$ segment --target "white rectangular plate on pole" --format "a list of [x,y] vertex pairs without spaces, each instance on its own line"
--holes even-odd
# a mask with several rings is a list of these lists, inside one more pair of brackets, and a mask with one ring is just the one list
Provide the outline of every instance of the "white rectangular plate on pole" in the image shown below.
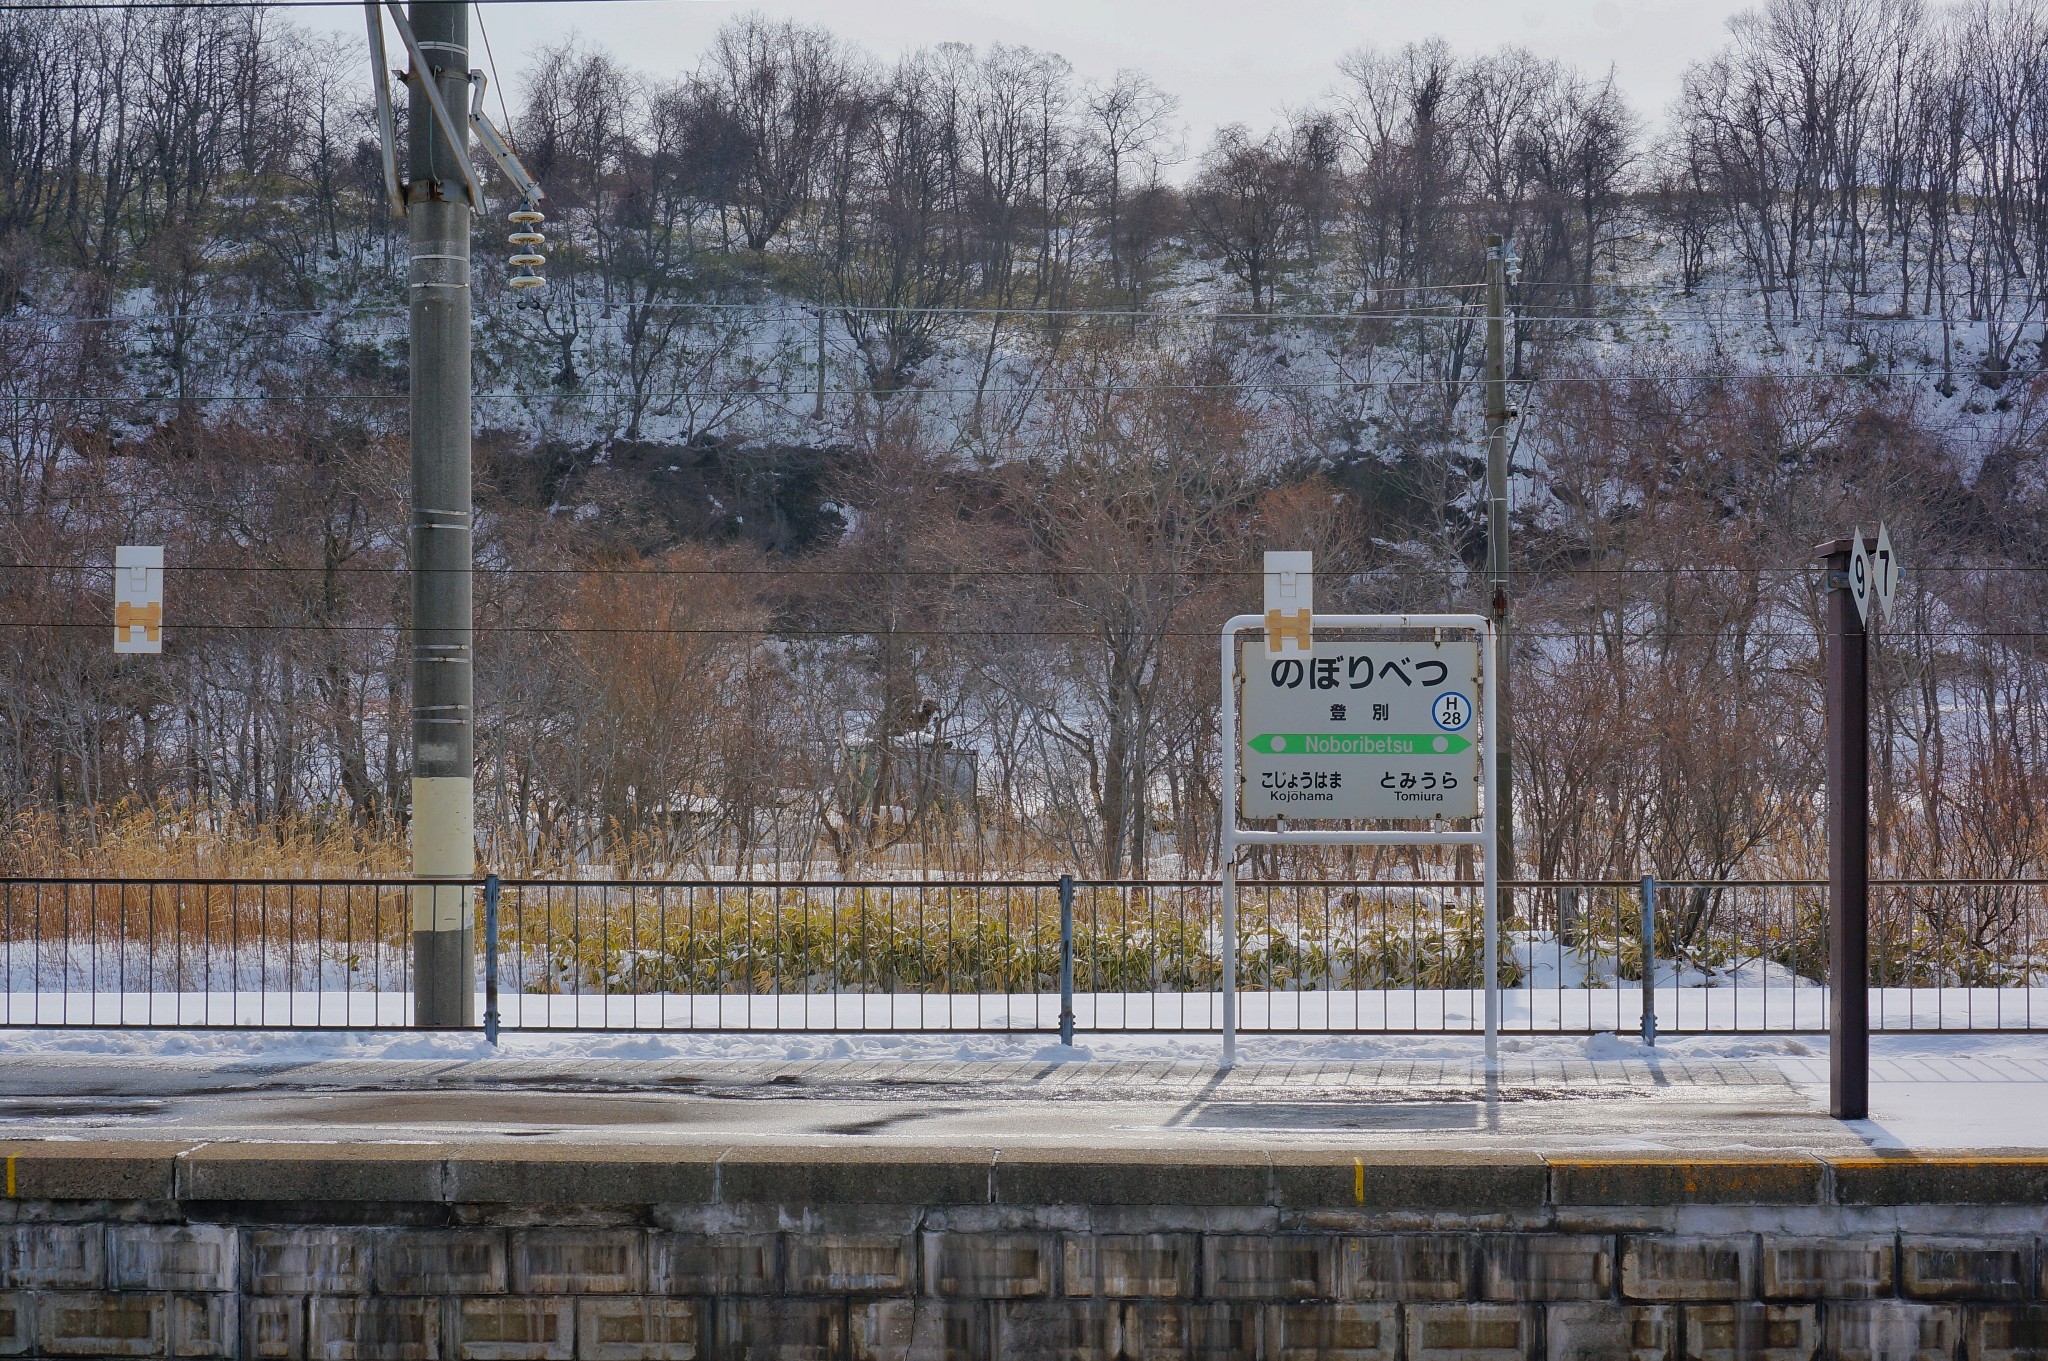
[[1283,656],[1308,657],[1313,651],[1313,554],[1305,551],[1269,551],[1264,554],[1264,598],[1268,646]]
[[164,549],[160,546],[118,546],[115,553],[114,580],[115,631],[114,650],[117,654],[160,654],[162,650]]

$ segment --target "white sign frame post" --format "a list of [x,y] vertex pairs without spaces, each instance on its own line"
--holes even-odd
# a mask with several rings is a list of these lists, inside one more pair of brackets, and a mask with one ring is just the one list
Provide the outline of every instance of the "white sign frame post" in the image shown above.
[[1485,1056],[1489,1071],[1497,1064],[1500,1003],[1498,980],[1499,869],[1494,838],[1498,793],[1491,778],[1495,769],[1496,717],[1494,665],[1497,656],[1492,621],[1481,614],[1312,615],[1311,629],[1452,630],[1473,633],[1480,647],[1481,769],[1487,777],[1482,783],[1479,826],[1471,830],[1386,830],[1310,828],[1267,830],[1242,827],[1239,820],[1238,634],[1268,627],[1265,614],[1240,614],[1225,622],[1221,635],[1223,806],[1220,824],[1222,863],[1222,1067],[1234,1067],[1237,1023],[1236,954],[1237,855],[1241,847],[1252,845],[1470,845],[1482,855]]

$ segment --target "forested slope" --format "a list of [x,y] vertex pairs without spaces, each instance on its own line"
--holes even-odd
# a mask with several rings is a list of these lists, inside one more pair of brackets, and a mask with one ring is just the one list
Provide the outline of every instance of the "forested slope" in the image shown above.
[[[1912,572],[1878,655],[1880,860],[1899,872],[2040,873],[2048,848],[2044,371],[2048,366],[2048,18],[2013,0],[1928,9],[1899,0],[1773,0],[1700,58],[1673,110],[1631,110],[1609,80],[1515,52],[1354,51],[1334,66],[1329,94],[1276,124],[1188,145],[1171,97],[1138,72],[1090,85],[1046,52],[942,46],[885,60],[803,27],[736,19],[690,72],[636,71],[625,55],[568,47],[507,73],[517,146],[550,193],[551,288],[523,307],[491,266],[497,218],[478,230],[479,796],[493,865],[1067,867],[1111,875],[1209,866],[1216,818],[1214,627],[1256,600],[1259,549],[1313,547],[1326,608],[1471,608],[1481,601],[1480,289],[1486,232],[1512,249],[1518,801],[1524,874],[1799,873],[1817,865],[1816,541],[1886,518]],[[406,817],[404,233],[383,208],[361,56],[264,11],[134,10],[0,15],[0,797],[21,828],[0,841],[0,869],[240,855],[303,833],[327,862],[388,857]],[[171,645],[162,660],[109,655],[105,566],[126,542],[168,545]]]

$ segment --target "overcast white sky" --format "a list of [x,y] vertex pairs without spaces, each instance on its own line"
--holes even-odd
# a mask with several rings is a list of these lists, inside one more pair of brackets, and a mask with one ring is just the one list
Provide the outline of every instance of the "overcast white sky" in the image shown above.
[[[1654,125],[1677,92],[1683,68],[1723,43],[1727,17],[1751,6],[1749,0],[1263,0],[801,0],[641,0],[627,3],[487,5],[486,17],[499,62],[512,82],[521,54],[575,32],[650,72],[675,73],[692,68],[708,37],[726,17],[752,9],[825,27],[883,57],[942,41],[1015,43],[1059,53],[1085,78],[1108,78],[1120,67],[1140,68],[1179,98],[1197,151],[1218,125],[1235,121],[1264,126],[1282,106],[1308,103],[1332,85],[1338,56],[1367,43],[1386,49],[1439,34],[1466,53],[1516,44],[1598,75],[1612,66],[1627,97]],[[334,10],[319,12],[324,26],[361,33],[359,16]]]

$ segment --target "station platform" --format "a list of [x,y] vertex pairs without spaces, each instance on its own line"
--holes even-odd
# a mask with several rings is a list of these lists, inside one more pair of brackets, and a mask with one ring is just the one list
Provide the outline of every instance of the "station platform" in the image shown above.
[[2048,1149],[2048,1042],[2025,1037],[1878,1037],[1873,1064],[1873,1119],[1846,1123],[1827,1117],[1825,1041],[1683,1042],[1655,1049],[1601,1037],[1507,1050],[1490,1070],[1475,1042],[1383,1039],[1370,1044],[1246,1042],[1240,1064],[1041,1046],[1029,1054],[950,1057],[911,1045],[817,1045],[826,1056],[677,1054],[665,1042],[600,1036],[510,1040],[497,1050],[467,1036],[338,1038],[284,1048],[226,1035],[104,1052],[66,1052],[48,1032],[0,1061],[0,1137],[324,1142],[513,1140],[523,1144],[649,1143],[698,1148],[804,1144],[1197,1150],[1334,1147],[1554,1154],[1848,1154],[1905,1150]]

